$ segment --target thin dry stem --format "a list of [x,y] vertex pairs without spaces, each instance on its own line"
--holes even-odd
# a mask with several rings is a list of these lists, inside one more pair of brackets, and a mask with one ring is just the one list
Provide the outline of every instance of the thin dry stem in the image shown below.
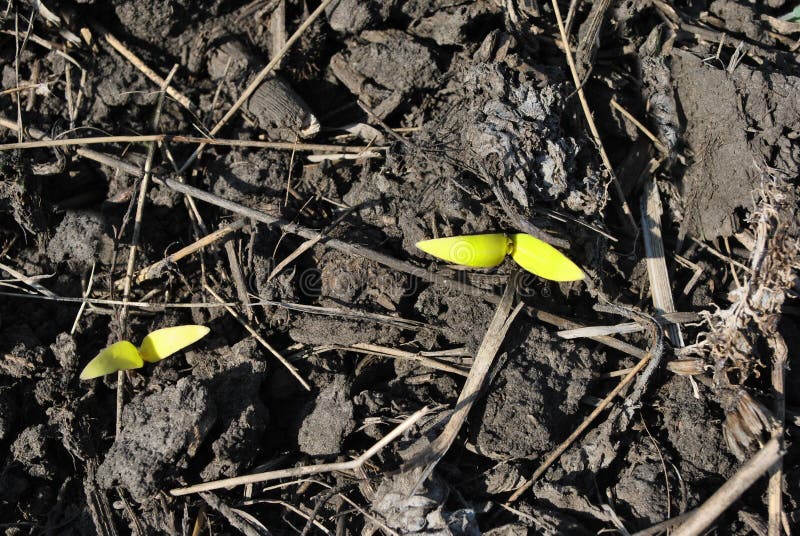
[[[256,90],[264,80],[268,77],[293,45],[302,35],[305,31],[319,16],[323,14],[326,8],[331,4],[333,0],[323,0],[320,4],[298,28],[269,62],[255,77],[233,105],[209,132],[210,137],[216,135],[238,111]],[[207,144],[202,142],[195,150],[181,167],[181,171],[185,171],[199,156],[202,152]]]
[[71,74],[72,68],[71,64],[65,63],[65,95],[67,103],[67,112],[69,119],[70,130],[76,128],[74,124],[76,115],[76,109],[74,103],[72,85],[72,78]]
[[[127,305],[128,308],[136,308],[147,309],[153,311],[163,311],[172,308],[198,308],[223,307],[223,305],[216,302],[167,303],[157,303],[141,301],[127,301],[111,299],[72,297],[64,297],[55,295],[51,296],[28,294],[24,294],[16,292],[4,292],[0,291],[0,296],[58,302],[80,304],[84,302],[91,305],[103,305],[118,306]],[[251,305],[275,305],[280,306],[281,302],[258,302]],[[226,305],[238,305],[237,303],[227,302]]]
[[677,525],[681,524],[694,514],[694,509],[677,516],[666,520],[647,528],[632,534],[631,536],[659,536],[663,534],[669,534],[668,530]]
[[578,93],[579,99],[591,133],[598,148],[599,153],[613,184],[622,206],[622,210],[627,217],[630,225],[634,233],[638,232],[638,228],[635,219],[622,190],[599,135],[583,90],[582,84],[576,68],[557,0],[551,0],[553,7],[562,42],[564,43],[565,56],[575,85]]
[[[245,220],[239,220],[229,225],[217,230],[203,237],[158,261],[138,271],[135,275],[135,282],[140,283],[155,276],[161,272],[165,267],[178,261],[217,241],[244,226]],[[116,284],[121,284],[123,280],[118,280]]]
[[39,83],[30,84],[18,87],[7,89],[0,92],[0,96],[27,91],[35,90],[42,86],[47,84]]
[[[776,424],[773,436],[778,442],[780,447],[784,447],[784,436],[786,413],[786,383],[785,379],[788,362],[788,350],[784,339],[781,334],[776,332],[770,337],[769,344],[773,352],[771,379],[774,398],[774,409]],[[782,535],[783,515],[783,465],[779,461],[771,472],[768,487],[768,536],[778,536]]]
[[59,147],[122,143],[136,143],[159,142],[189,144],[201,143],[208,145],[294,151],[317,151],[343,153],[359,156],[374,150],[385,150],[385,147],[375,146],[360,146],[325,144],[278,142],[255,140],[226,139],[166,134],[142,135],[104,136],[59,139],[55,140],[50,139],[15,143],[0,144],[0,151],[9,150]]
[[351,346],[342,346],[337,348],[349,351],[371,355],[416,361],[426,367],[466,377],[470,374],[462,369],[461,369],[420,354],[383,346],[365,343],[358,343]]
[[[51,51],[65,59],[83,71],[83,69],[79,63],[71,56],[60,49],[60,47],[51,41],[46,40],[34,34],[30,34],[27,38],[28,40],[45,48]],[[0,30],[0,33],[13,36],[17,33],[12,30]]]
[[224,245],[224,249],[230,266],[230,275],[233,281],[238,298],[245,311],[248,320],[252,322],[255,318],[251,307],[246,284],[237,253],[233,241],[227,240]]
[[74,321],[70,331],[70,335],[74,335],[78,327],[80,319],[87,305],[85,299],[89,297],[91,293],[93,285],[95,272],[96,262],[93,262],[86,289],[83,295],[84,300],[81,304],[77,313]]
[[785,453],[777,439],[773,438],[762,447],[757,454],[739,468],[739,470],[693,513],[691,517],[672,532],[672,536],[695,536],[704,533],[707,528],[748,489],[766,472],[780,461]]
[[[389,527],[381,520],[377,517],[371,514],[348,497],[343,492],[336,495],[352,506],[357,511],[379,527],[387,534],[394,536],[401,536],[399,533]],[[332,489],[332,486],[321,480],[313,479],[297,479],[297,480],[278,484],[264,488],[262,491],[266,491],[274,489],[280,489],[292,485],[313,483],[321,486],[327,489]],[[249,505],[258,504],[265,499],[258,499],[256,500],[247,500],[242,504]],[[353,472],[359,473],[359,467]]]
[[657,150],[663,154],[668,154],[668,150],[658,138],[637,119],[618,103],[613,97],[610,102],[612,106],[618,111],[652,141]]
[[[636,358],[642,358],[647,352],[633,345],[607,335],[594,335],[589,338],[612,348],[616,349]],[[542,321],[555,326],[562,330],[569,329],[576,329],[587,328],[584,325],[564,318],[557,315],[528,306],[528,309],[531,310],[536,318]]]
[[[15,26],[14,32],[15,42],[15,57],[14,61],[15,79],[15,86],[19,88],[20,81],[19,59],[23,48],[20,44],[19,27],[19,16],[17,11],[15,9],[15,16],[14,20]],[[24,130],[23,125],[21,102],[20,95],[16,95],[15,101],[17,112],[17,122],[18,128],[17,132],[18,136],[18,141],[22,143]],[[31,18],[31,24],[33,19]]]
[[584,421],[554,450],[536,470],[530,479],[523,486],[516,490],[508,500],[509,503],[513,503],[539,479],[544,473],[592,423],[608,406],[613,400],[627,385],[631,383],[637,374],[642,370],[653,356],[648,352],[627,374],[620,382],[600,403]]
[[[412,330],[427,329],[437,329],[433,326],[405,318],[340,308],[322,307],[305,304],[285,302],[270,300],[261,300],[250,303],[251,306],[278,307],[283,309],[305,313],[375,322]],[[49,296],[0,291],[0,296],[78,304],[85,302],[92,305],[121,305],[126,304],[130,308],[139,308],[154,311],[164,311],[170,309],[210,308],[242,305],[235,302],[227,302],[223,303],[213,302],[166,303],[162,302],[131,301],[125,302],[120,300],[93,298]]]
[[752,274],[752,270],[747,266],[736,260],[730,257],[725,255],[719,251],[715,248],[689,235],[689,239],[696,244],[713,255],[719,258],[740,268],[745,271],[749,274]]
[[563,330],[556,333],[557,336],[565,339],[588,338],[604,335],[625,334],[642,331],[644,327],[635,322],[612,325],[594,326],[589,326],[582,328]]
[[223,488],[287,478],[293,478],[313,474],[328,473],[336,471],[351,471],[360,467],[386,446],[408,430],[429,412],[429,408],[424,407],[407,418],[399,425],[356,459],[345,462],[328,463],[266,472],[201,483],[196,485],[169,490],[171,495],[178,496]]
[[32,278],[3,263],[0,263],[0,268],[18,280],[24,283],[38,292],[43,296],[55,299],[60,297],[45,287],[41,285]]
[[310,249],[322,239],[324,235],[320,232],[316,237],[306,240],[284,259],[279,263],[275,267],[270,273],[267,278],[268,282],[281,272],[288,265],[302,254]]
[[98,27],[98,30],[106,41],[110,45],[136,68],[159,87],[163,92],[166,87],[166,92],[189,111],[192,112],[194,108],[190,100],[176,89],[170,86],[168,81],[174,73],[169,74],[167,79],[162,78],[150,68],[134,53],[129,49],[113,35],[103,28]]
[[261,499],[259,503],[280,505],[296,514],[312,524],[325,534],[333,534],[330,530],[314,518],[311,517],[308,513],[293,505],[285,501],[276,499]]
[[297,370],[253,328],[248,321],[243,318],[229,305],[225,304],[225,302],[209,285],[204,285],[204,289],[216,299],[226,310],[236,320],[265,348],[275,357],[279,360],[284,367],[297,379],[306,390],[311,391],[310,385],[302,378]]
[[205,511],[208,506],[204,504],[200,508],[197,514],[191,535],[192,536],[201,536],[201,534],[207,526],[207,517]]
[[565,24],[565,33],[568,37],[573,32],[571,32],[578,6],[580,4],[580,0],[571,0],[566,19]]

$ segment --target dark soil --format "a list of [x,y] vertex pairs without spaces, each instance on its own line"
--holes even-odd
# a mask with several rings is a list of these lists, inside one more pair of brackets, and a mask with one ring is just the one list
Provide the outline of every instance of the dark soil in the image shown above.
[[[0,332],[0,528],[7,534],[297,534],[304,530],[342,534],[589,534],[612,530],[634,532],[695,509],[725,482],[768,436],[756,434],[743,453],[725,440],[734,401],[748,395],[774,418],[770,336],[782,335],[788,346],[783,508],[788,525],[800,529],[800,415],[796,271],[786,274],[773,324],[739,324],[746,363],[706,352],[693,379],[665,365],[689,354],[669,343],[640,400],[629,412],[604,413],[519,500],[504,507],[510,496],[583,420],[637,359],[592,339],[564,340],[538,310],[592,326],[627,321],[592,310],[606,300],[654,314],[641,234],[632,229],[587,125],[564,54],[550,1],[333,0],[216,138],[375,147],[377,157],[340,158],[332,148],[310,152],[210,144],[190,168],[175,172],[197,146],[168,139],[154,152],[154,177],[144,206],[137,271],[237,219],[232,212],[181,195],[160,182],[170,176],[229,200],[480,288],[473,296],[319,242],[275,274],[272,270],[307,240],[256,221],[132,284],[131,299],[157,305],[131,308],[123,320],[120,303],[141,178],[69,147],[0,150],[0,263]],[[654,179],[664,206],[662,234],[676,311],[711,312],[728,307],[747,278],[759,223],[754,215],[763,191],[779,187],[796,245],[796,190],[800,173],[800,25],[777,20],[796,6],[792,1],[701,0],[672,2],[610,2],[595,40],[590,24],[603,2],[577,2],[569,39],[595,121],[637,226],[645,183]],[[25,127],[18,140],[142,134],[205,136],[315,8],[319,0],[16,0],[0,10],[3,143],[18,142],[17,120]],[[413,472],[399,471],[443,429],[465,377],[406,359],[364,353],[364,344],[424,355],[468,371],[513,267],[510,261],[493,270],[455,270],[422,254],[413,244],[425,238],[494,231],[525,231],[553,242],[586,270],[587,281],[562,285],[527,276],[517,295],[527,305],[512,324],[464,428],[430,478],[418,486]],[[121,339],[137,342],[155,328],[191,323],[207,325],[212,333],[186,351],[127,375],[120,433],[116,435],[116,376],[81,382],[77,374],[102,348]],[[264,471],[354,459],[423,405],[432,413],[355,472],[339,472],[181,497],[168,494],[176,486]],[[767,534],[766,477],[755,484],[716,521],[716,534]],[[170,86],[189,99],[189,109],[169,95],[154,126],[160,88],[108,43],[108,31],[162,77],[178,65]],[[240,306],[238,312],[309,381],[310,392],[204,289],[204,283]],[[148,145],[135,141],[86,147],[144,169]],[[663,152],[610,103],[614,99],[656,135]],[[682,326],[686,346],[704,338],[708,322]],[[648,337],[634,333],[616,337],[645,350]],[[93,303],[79,311],[81,299],[91,278]],[[786,264],[798,266],[796,246]]]

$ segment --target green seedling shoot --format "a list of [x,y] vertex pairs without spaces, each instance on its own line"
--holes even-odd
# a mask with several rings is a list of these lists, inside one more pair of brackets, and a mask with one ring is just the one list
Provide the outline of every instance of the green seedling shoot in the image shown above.
[[800,4],[791,11],[780,17],[780,19],[786,21],[794,23],[800,22]]
[[423,251],[438,258],[463,266],[483,268],[492,268],[500,265],[508,254],[516,263],[526,270],[540,277],[557,282],[578,281],[586,276],[577,265],[551,245],[527,234],[521,233],[510,234],[500,233],[491,233],[426,240],[418,242],[416,246]]
[[80,375],[81,381],[95,378],[118,371],[141,368],[145,362],[155,363],[194,343],[209,333],[210,328],[199,325],[182,325],[153,331],[144,338],[139,349],[129,341],[121,341],[108,346],[86,365]]

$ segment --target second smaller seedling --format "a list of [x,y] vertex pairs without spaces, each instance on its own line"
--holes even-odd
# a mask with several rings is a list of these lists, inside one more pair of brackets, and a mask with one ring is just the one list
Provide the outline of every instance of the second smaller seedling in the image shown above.
[[211,329],[200,325],[183,325],[156,330],[147,335],[139,348],[128,341],[121,341],[108,346],[86,365],[80,375],[81,380],[91,379],[122,370],[129,370],[142,367],[145,362],[155,363],[192,344],[208,334]]

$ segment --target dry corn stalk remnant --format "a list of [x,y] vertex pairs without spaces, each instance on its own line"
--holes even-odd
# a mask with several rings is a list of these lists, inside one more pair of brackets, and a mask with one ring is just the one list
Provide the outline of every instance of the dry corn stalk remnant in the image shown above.
[[786,343],[777,328],[788,293],[796,286],[799,263],[800,241],[797,200],[789,185],[780,179],[765,175],[756,208],[749,218],[750,228],[754,236],[754,246],[750,257],[749,271],[740,285],[729,293],[730,306],[704,314],[704,325],[707,331],[700,336],[697,343],[687,348],[685,354],[698,357],[670,367],[677,373],[685,373],[691,368],[693,372],[702,373],[697,358],[702,358],[712,370],[714,388],[725,411],[724,436],[731,451],[741,459],[773,428],[775,414],[758,401],[760,394],[748,392],[749,382],[765,368],[786,366]]

